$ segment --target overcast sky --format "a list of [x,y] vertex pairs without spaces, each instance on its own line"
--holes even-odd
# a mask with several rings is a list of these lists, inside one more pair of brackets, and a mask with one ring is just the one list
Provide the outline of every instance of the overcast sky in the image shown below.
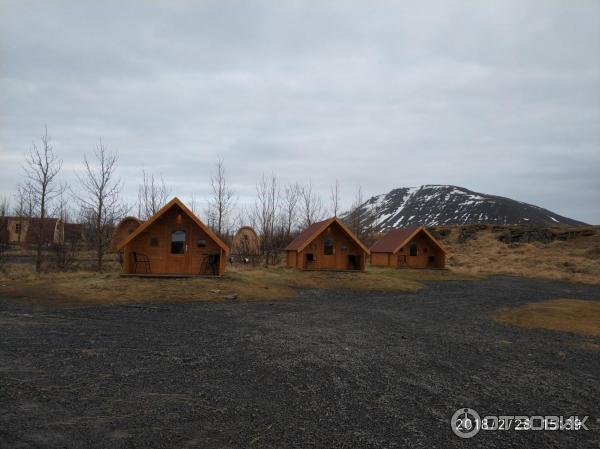
[[283,181],[311,182],[326,198],[332,179],[339,178],[346,206],[360,183],[366,196],[386,192],[396,187],[426,184],[451,184],[536,204],[561,214],[592,223],[600,224],[600,4],[597,0],[352,2],[252,1],[234,2],[0,1],[0,195],[11,195],[20,178],[23,154],[47,125],[57,153],[64,159],[63,179],[71,182],[85,152],[93,150],[99,138],[120,157],[119,175],[125,180],[124,194],[133,201],[143,168],[163,176],[176,196],[206,198],[210,171],[218,154],[222,155],[241,204],[250,200],[261,172],[275,172]]

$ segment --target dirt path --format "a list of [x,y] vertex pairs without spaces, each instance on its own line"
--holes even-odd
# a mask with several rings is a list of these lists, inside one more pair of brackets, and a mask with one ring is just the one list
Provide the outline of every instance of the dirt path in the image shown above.
[[[299,299],[286,301],[173,304],[71,308],[48,308],[0,298],[0,447],[199,447],[203,448],[304,447],[342,448],[445,447],[599,447],[600,352],[586,349],[585,343],[600,344],[600,340],[570,334],[505,326],[487,318],[495,309],[555,298],[600,299],[600,287],[505,277],[476,281],[448,281],[431,283],[420,293],[361,293],[305,291]],[[450,431],[449,420],[456,408],[468,406],[483,414],[528,415],[590,415],[590,432],[481,432],[469,441],[460,440]]]

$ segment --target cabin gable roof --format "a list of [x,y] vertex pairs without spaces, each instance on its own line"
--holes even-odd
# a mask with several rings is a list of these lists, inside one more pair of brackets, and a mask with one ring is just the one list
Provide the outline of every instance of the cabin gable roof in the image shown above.
[[376,253],[380,252],[383,253],[396,253],[420,232],[423,232],[431,242],[439,248],[442,252],[447,253],[446,249],[441,245],[439,241],[422,226],[418,226],[406,228],[393,229],[371,246],[370,251]]
[[301,232],[285,249],[287,251],[294,251],[299,252],[301,251],[314,240],[326,229],[332,224],[337,223],[345,234],[363,250],[366,254],[370,254],[369,250],[347,227],[341,220],[334,216],[328,219],[315,223],[314,223]]
[[130,234],[124,239],[116,245],[116,250],[119,251],[125,246],[148,228],[160,218],[164,214],[173,207],[177,206],[200,228],[206,233],[211,240],[212,240],[227,253],[229,252],[229,247],[189,209],[184,205],[182,201],[175,197],[164,206],[154,215],[140,225]]

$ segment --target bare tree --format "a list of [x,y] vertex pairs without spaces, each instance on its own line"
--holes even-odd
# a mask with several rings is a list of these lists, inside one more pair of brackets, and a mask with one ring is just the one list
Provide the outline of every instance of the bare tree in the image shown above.
[[10,199],[4,196],[0,196],[0,217],[4,217],[9,215],[11,206],[10,205]]
[[53,212],[53,216],[57,217],[60,221],[60,234],[58,239],[54,242],[53,247],[56,265],[59,269],[64,270],[70,267],[75,261],[81,240],[81,236],[75,233],[69,231],[71,225],[70,222],[73,216],[73,210],[71,206],[70,198],[65,195],[66,189],[65,187],[62,192],[57,196]]
[[312,185],[310,182],[308,185],[301,188],[300,192],[301,210],[302,216],[301,218],[303,227],[307,227],[318,221],[322,218],[322,210],[323,208],[321,198],[317,193],[313,191]]
[[[0,220],[0,267],[2,266],[5,260],[5,256],[4,255],[8,247],[9,235],[6,220]],[[10,210],[10,203],[8,198],[2,196],[0,199],[0,218],[4,217],[8,215]]]
[[330,192],[331,208],[334,216],[338,215],[340,199],[339,185],[339,181],[336,177],[335,184],[330,187]]
[[142,183],[138,188],[138,201],[137,205],[139,218],[145,220],[154,215],[166,204],[171,194],[171,190],[166,185],[162,176],[156,178],[154,174],[148,174],[144,169],[142,172]]
[[360,239],[365,238],[365,221],[363,205],[364,201],[362,191],[362,187],[359,185],[354,201],[351,208],[350,214],[348,215],[353,233]]
[[189,207],[190,205],[190,209],[197,217],[200,211],[200,206],[198,201],[194,193],[192,193],[190,198]]
[[81,192],[75,195],[80,201],[88,232],[88,236],[95,247],[97,268],[101,272],[103,265],[103,257],[110,244],[112,230],[117,221],[126,213],[126,209],[120,201],[120,194],[122,187],[121,179],[116,178],[115,172],[117,167],[117,153],[109,153],[100,140],[94,153],[94,158],[91,162],[85,154],[84,161],[85,172],[79,179],[81,187]]
[[65,194],[66,190],[66,186],[62,185],[59,194],[57,195],[54,207],[52,213],[53,216],[63,221],[63,222],[67,222],[71,219],[72,213],[71,203],[69,199]]
[[258,232],[261,243],[261,253],[264,258],[265,265],[272,263],[277,259],[278,246],[276,240],[276,227],[279,208],[280,196],[278,181],[274,173],[269,177],[265,177],[264,172],[256,188],[257,193],[252,216],[253,226]]
[[209,200],[209,215],[212,219],[212,223],[213,229],[219,237],[223,237],[228,230],[228,220],[234,204],[234,193],[227,180],[223,158],[219,157],[215,166],[215,171],[211,176],[211,197]]
[[31,184],[32,183],[27,182],[24,184],[19,184],[17,187],[17,191],[15,195],[15,203],[14,213],[19,217],[31,217],[34,215],[36,207],[35,201],[36,201]]
[[39,148],[34,142],[30,151],[26,154],[24,170],[33,199],[33,203],[39,206],[39,222],[37,232],[36,265],[36,272],[40,273],[42,262],[42,250],[44,242],[44,227],[47,214],[48,205],[62,190],[56,181],[62,166],[62,161],[55,153],[51,144],[46,126],[45,132],[41,137],[41,145]]
[[284,189],[283,202],[284,226],[284,236],[287,241],[290,237],[292,232],[296,224],[298,203],[300,199],[301,190],[298,183],[286,185]]

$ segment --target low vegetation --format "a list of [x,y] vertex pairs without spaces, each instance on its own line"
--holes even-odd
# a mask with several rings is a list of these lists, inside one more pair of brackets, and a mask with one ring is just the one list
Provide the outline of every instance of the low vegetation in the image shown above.
[[[446,235],[442,237],[442,242],[449,252],[447,267],[459,273],[480,275],[503,274],[595,284],[600,284],[600,227],[591,227],[585,235],[574,235],[567,238],[548,241],[534,241],[527,243],[514,242],[506,243],[500,240],[511,226],[472,226],[467,228],[456,226],[445,229]],[[464,228],[468,234],[465,237]],[[541,232],[549,229],[540,229]]]
[[162,278],[122,277],[117,273],[105,273],[81,272],[36,274],[32,267],[25,265],[14,265],[0,276],[0,295],[16,297],[38,301],[51,301],[57,303],[121,303],[155,301],[195,301],[236,299],[245,300],[266,300],[296,298],[299,289],[321,289],[379,291],[417,291],[424,286],[418,281],[456,279],[471,279],[472,276],[457,275],[448,271],[372,269],[364,273],[338,272],[306,272],[282,268],[268,268],[230,269],[224,277]]
[[[556,299],[553,300],[529,304],[508,310],[501,311],[493,315],[494,319],[503,323],[530,328],[536,328],[575,333],[590,336],[600,337],[600,301],[579,300],[571,299]],[[592,343],[587,343],[593,347],[599,347]]]
[[[224,278],[153,279],[132,277],[124,278],[119,276],[119,265],[114,261],[107,260],[104,273],[92,273],[94,259],[90,251],[79,251],[69,267],[69,271],[58,271],[51,263],[43,273],[36,273],[33,263],[23,261],[33,259],[31,250],[12,249],[12,259],[21,259],[21,263],[5,263],[0,269],[0,296],[15,296],[37,300],[51,300],[57,302],[108,303],[154,301],[183,301],[224,300],[228,298],[238,298],[242,300],[266,300],[295,298],[299,289],[322,289],[378,291],[415,291],[423,287],[422,281],[472,279],[493,274],[503,274],[600,284],[600,229],[594,226],[582,234],[574,234],[565,239],[549,239],[524,243],[512,241],[508,244],[500,239],[514,226],[478,226],[466,227],[456,226],[436,229],[449,253],[447,260],[448,270],[398,270],[369,267],[365,273],[338,272],[306,272],[277,267],[228,266]],[[548,228],[534,231],[541,235],[550,235]]]

